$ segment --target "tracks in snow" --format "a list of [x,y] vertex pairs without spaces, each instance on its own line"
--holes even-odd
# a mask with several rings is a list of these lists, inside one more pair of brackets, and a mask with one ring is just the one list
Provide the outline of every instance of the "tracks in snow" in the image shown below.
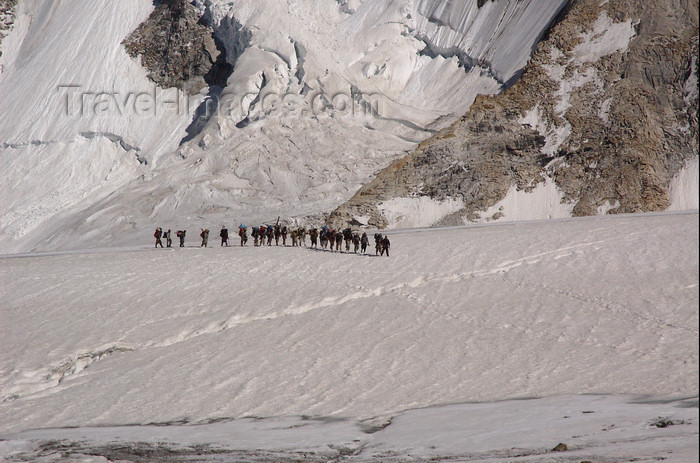
[[435,285],[458,282],[476,278],[493,278],[498,276],[499,281],[504,281],[510,284],[557,294],[643,321],[697,334],[698,330],[693,328],[670,323],[658,317],[645,314],[616,302],[585,295],[571,289],[558,288],[542,283],[533,283],[506,277],[507,272],[522,265],[532,265],[547,257],[558,259],[569,256],[580,249],[604,243],[603,240],[563,247],[552,251],[530,255],[514,260],[505,261],[492,268],[448,275],[419,276],[405,282],[379,286],[371,288],[360,286],[354,291],[343,295],[326,297],[316,301],[304,304],[293,304],[286,308],[265,315],[244,317],[236,315],[227,319],[214,322],[190,331],[184,331],[174,336],[145,344],[140,348],[166,347],[191,340],[200,336],[219,333],[232,328],[251,323],[268,321],[290,316],[298,316],[317,310],[335,307],[351,302],[378,297],[389,294],[399,293],[410,298],[411,294],[406,294],[406,290],[423,288]]
[[262,315],[245,316],[237,315],[204,324],[194,329],[185,329],[171,336],[136,345],[130,345],[119,342],[105,344],[97,348],[79,352],[43,369],[28,371],[13,370],[6,373],[8,387],[0,393],[0,401],[9,401],[44,393],[61,385],[68,380],[79,375],[92,364],[117,354],[155,348],[163,348],[190,341],[201,336],[214,335],[230,329],[252,323],[269,321],[291,316],[298,316],[318,310],[337,308],[345,304],[372,299],[394,293],[401,297],[424,302],[426,298],[412,290],[476,279],[489,279],[503,282],[516,286],[573,299],[598,311],[604,310],[625,317],[630,317],[641,322],[654,324],[670,329],[698,334],[697,328],[671,323],[661,318],[624,305],[617,302],[585,294],[572,288],[561,288],[545,283],[527,281],[507,275],[511,270],[524,265],[533,265],[544,259],[562,259],[589,247],[606,242],[602,240],[561,247],[557,249],[526,256],[513,260],[506,260],[492,267],[472,271],[447,274],[402,275],[404,281],[394,282],[373,287],[363,286],[348,289],[345,294],[324,297],[311,302],[290,304],[285,308]]

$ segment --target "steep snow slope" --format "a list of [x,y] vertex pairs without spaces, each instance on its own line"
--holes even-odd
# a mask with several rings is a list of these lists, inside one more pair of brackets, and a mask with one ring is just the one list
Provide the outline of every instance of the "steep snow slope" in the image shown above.
[[437,404],[570,394],[613,393],[679,397],[698,395],[698,213],[601,217],[392,233],[392,257],[363,256],[288,247],[200,248],[194,239],[183,248],[0,259],[3,304],[0,310],[0,433],[43,427],[186,421],[199,422],[228,417],[296,415],[372,418],[374,425],[402,410]]
[[[524,66],[529,55],[521,45],[534,44],[552,18],[553,6],[552,2],[527,0],[514,2],[494,1],[480,2],[476,1],[448,2],[440,0],[420,0],[417,5],[416,14],[416,29],[420,38],[426,42],[430,51],[439,54],[454,54],[470,63],[484,63],[499,81],[506,82],[512,79]],[[559,2],[555,11],[563,7],[566,2]],[[477,9],[478,3],[483,4]]]
[[[306,215],[329,210],[348,198],[376,172],[438,128],[443,127],[467,109],[478,93],[495,93],[522,68],[539,37],[566,1],[501,0],[478,7],[476,0],[462,2],[391,0],[340,2],[330,0],[233,2],[198,0],[193,3],[224,46],[234,70],[222,95],[214,90],[189,98],[173,90],[155,89],[138,63],[127,56],[121,43],[151,12],[154,6],[147,0],[120,2],[19,2],[16,24],[2,45],[4,70],[0,78],[0,113],[14,115],[0,119],[0,153],[4,177],[13,179],[0,187],[6,213],[0,225],[0,245],[4,252],[62,248],[109,242],[166,220],[183,226],[194,221],[268,220],[274,217]],[[209,106],[198,106],[205,98]]]
[[0,161],[4,181],[0,184],[3,214],[0,218],[0,247],[5,250],[23,249],[16,243],[28,234],[39,232],[44,238],[54,233],[58,223],[54,221],[58,214],[82,209],[148,172],[160,153],[176,149],[189,123],[189,114],[153,112],[168,105],[163,102],[175,97],[175,92],[157,89],[146,77],[145,71],[125,54],[119,43],[151,12],[151,2],[132,0],[117,2],[84,0],[67,2],[19,2],[14,29],[3,41],[3,71],[0,75]]
[[670,198],[670,205],[669,210],[682,210],[697,209],[700,207],[699,190],[700,178],[699,171],[700,157],[696,156],[687,163],[678,173],[672,181],[669,194]]

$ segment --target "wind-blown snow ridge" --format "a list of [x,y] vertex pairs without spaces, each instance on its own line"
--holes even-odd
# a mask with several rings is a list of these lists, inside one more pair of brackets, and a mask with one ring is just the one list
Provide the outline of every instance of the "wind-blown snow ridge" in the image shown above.
[[[113,354],[132,351],[132,348],[114,345],[74,355],[54,366],[33,371],[12,371],[10,375],[18,378],[9,380],[16,383],[15,387],[0,391],[3,402],[10,402],[26,396],[42,393],[58,386],[68,377],[79,374],[91,364]],[[20,397],[19,390],[22,394]]]

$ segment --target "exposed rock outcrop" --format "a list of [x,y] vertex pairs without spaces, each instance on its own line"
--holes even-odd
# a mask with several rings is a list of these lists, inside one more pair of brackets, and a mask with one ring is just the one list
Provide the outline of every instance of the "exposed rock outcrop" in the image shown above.
[[596,0],[574,0],[565,15],[538,46],[519,81],[500,96],[479,96],[466,115],[453,125],[420,144],[416,150],[392,164],[331,215],[330,220],[336,227],[357,217],[366,217],[371,226],[383,227],[390,225],[377,206],[392,198],[426,196],[438,200],[450,198],[463,200],[464,207],[435,224],[458,224],[481,218],[482,212],[504,198],[512,186],[528,192],[549,177],[555,181],[575,216],[664,210],[669,206],[668,189],[671,179],[698,150],[698,94],[697,90],[698,0],[665,0],[657,2],[630,0],[603,2]]
[[227,63],[225,50],[217,41],[211,28],[204,24],[200,13],[186,0],[163,0],[158,2],[155,9],[148,19],[137,28],[123,43],[128,54],[135,59],[140,57],[142,65],[147,69],[150,79],[163,88],[176,87],[191,94],[196,94],[204,87],[212,85],[223,87],[233,68],[231,64]]
[[2,49],[1,47],[3,40],[12,28],[14,24],[15,13],[17,5],[17,0],[0,0],[0,58],[2,55]]

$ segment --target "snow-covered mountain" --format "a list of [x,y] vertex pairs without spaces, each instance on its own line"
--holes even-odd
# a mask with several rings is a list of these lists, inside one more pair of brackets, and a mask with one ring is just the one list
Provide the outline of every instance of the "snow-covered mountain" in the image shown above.
[[581,0],[572,3],[563,18],[538,46],[519,81],[498,96],[482,96],[459,121],[422,143],[417,149],[393,163],[334,213],[333,223],[358,222],[380,227],[451,225],[490,220],[514,220],[698,208],[698,2],[667,0],[650,3],[643,0],[616,2]]
[[[497,1],[395,0],[341,1],[333,0],[279,1],[167,0],[155,6],[148,0],[51,2],[29,0],[5,3],[14,17],[0,46],[0,163],[4,180],[0,188],[3,210],[0,226],[0,248],[5,252],[116,244],[159,223],[192,228],[205,224],[302,216],[328,211],[352,196],[374,174],[464,113],[478,94],[498,93],[506,83],[516,79],[540,37],[564,6],[567,0],[501,0]],[[222,82],[204,75],[216,61],[231,68]]]
[[[340,205],[330,221],[339,227],[347,223],[397,227],[426,226],[488,220],[512,220],[698,207],[697,37],[698,1],[663,0],[650,6],[641,0],[603,3],[593,0],[390,0],[263,0],[71,1],[4,1],[0,15],[0,158],[2,213],[0,220],[0,248],[3,253],[121,245],[147,238],[154,224],[183,229],[282,219],[319,222]],[[557,27],[538,43],[553,23]]]

